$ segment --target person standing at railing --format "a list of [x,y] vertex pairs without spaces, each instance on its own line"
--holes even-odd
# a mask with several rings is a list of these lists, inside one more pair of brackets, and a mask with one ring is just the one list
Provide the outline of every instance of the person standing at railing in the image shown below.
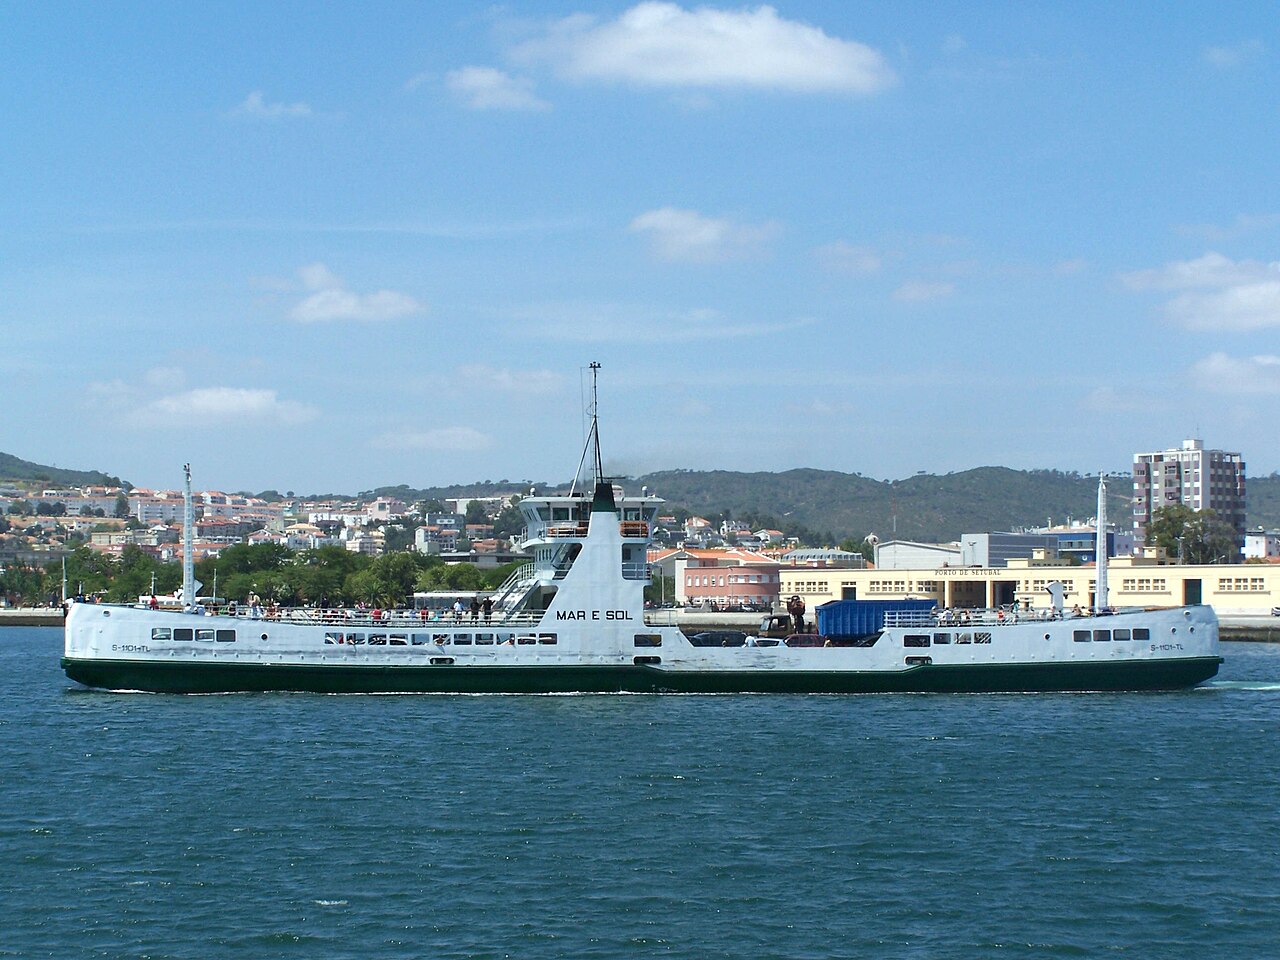
[[491,596],[486,596],[481,606],[482,606],[484,621],[487,624],[491,622],[493,606],[493,601]]

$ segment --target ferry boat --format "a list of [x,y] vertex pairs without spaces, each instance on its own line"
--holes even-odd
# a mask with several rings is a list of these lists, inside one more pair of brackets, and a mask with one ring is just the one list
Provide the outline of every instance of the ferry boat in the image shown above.
[[[174,693],[301,691],[324,693],[814,693],[1159,690],[1191,687],[1214,676],[1220,664],[1217,619],[1209,606],[1112,612],[1107,609],[1104,544],[1100,544],[1096,610],[1077,616],[1062,612],[1060,589],[1051,608],[1039,614],[986,611],[908,611],[885,615],[882,628],[862,636],[745,637],[739,645],[707,646],[644,609],[643,589],[650,577],[646,548],[662,500],[646,491],[630,497],[602,474],[593,363],[591,421],[582,463],[593,453],[593,482],[556,496],[531,495],[518,502],[526,525],[521,545],[531,556],[492,597],[492,612],[426,620],[417,612],[239,608],[235,615],[208,616],[196,602],[192,558],[190,468],[186,468],[183,604],[177,611],[125,605],[73,603],[67,613],[63,667],[68,677],[89,687]],[[1105,494],[1100,492],[1099,538],[1105,537]]]

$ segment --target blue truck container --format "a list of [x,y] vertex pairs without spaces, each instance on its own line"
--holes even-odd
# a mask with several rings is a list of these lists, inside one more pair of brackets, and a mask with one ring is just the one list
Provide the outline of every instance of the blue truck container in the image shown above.
[[825,603],[816,608],[818,631],[822,636],[841,637],[860,637],[879,632],[883,627],[886,612],[929,612],[936,604],[931,600],[909,600],[842,600]]

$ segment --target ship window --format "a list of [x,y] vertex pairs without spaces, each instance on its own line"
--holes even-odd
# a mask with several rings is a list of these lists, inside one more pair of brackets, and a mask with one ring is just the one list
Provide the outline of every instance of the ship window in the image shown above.
[[346,636],[347,643],[361,645],[365,644],[365,634],[361,633],[348,633]]
[[454,659],[450,657],[432,657],[429,661],[431,665],[450,665],[454,663]]
[[634,646],[639,647],[658,647],[662,645],[662,639],[661,635],[651,634],[638,634],[634,636]]
[[926,647],[930,646],[930,636],[926,634],[908,634],[903,637],[904,647]]
[[478,645],[494,645],[494,635],[491,633],[478,633],[475,638],[475,643]]
[[389,641],[390,645],[408,645],[408,637],[404,634],[391,634],[389,637]]
[[1096,642],[1111,642],[1111,631],[1103,629],[1093,630],[1093,640]]
[[234,629],[220,629],[216,631],[216,642],[234,642],[236,639],[236,633]]
[[210,629],[197,629],[195,632],[195,641],[210,642],[214,641],[214,630]]
[[170,628],[152,628],[151,635],[152,640],[163,641],[168,641],[172,639],[172,632]]
[[1128,641],[1131,639],[1130,630],[1126,628],[1118,628],[1112,631],[1114,641]]
[[551,633],[549,634],[540,634],[538,637],[539,644],[552,645],[557,643],[557,634]]
[[324,639],[324,643],[330,645],[345,643],[343,634],[339,632],[327,632]]
[[974,632],[974,644],[990,644],[992,637],[991,633],[987,632]]
[[471,634],[455,634],[452,642],[456,645],[472,645],[472,638]]
[[955,635],[955,640],[956,644],[972,644],[972,634],[968,632],[962,632]]
[[655,665],[661,663],[661,657],[655,656],[637,656],[633,658],[636,665]]
[[1073,633],[1073,638],[1075,642],[1089,642],[1092,638],[1091,631],[1087,630],[1075,630]]
[[1133,628],[1133,639],[1136,641],[1148,641],[1150,638],[1150,632],[1148,628]]
[[933,643],[936,645],[945,645],[951,643],[951,633],[933,633]]
[[191,641],[193,638],[193,630],[189,628],[175,628],[173,632],[173,639],[176,641]]
[[387,634],[370,634],[368,637],[368,641],[369,645],[387,645]]
[[438,634],[432,634],[432,643],[439,645],[444,645],[450,643],[450,636],[447,634]]
[[428,643],[430,635],[421,633],[415,633],[411,635],[411,643],[416,646]]
[[516,644],[521,645],[529,645],[536,644],[537,640],[536,636],[528,635],[530,636],[520,636],[516,638]]
[[510,633],[500,633],[495,636],[499,645],[514,645],[514,635]]

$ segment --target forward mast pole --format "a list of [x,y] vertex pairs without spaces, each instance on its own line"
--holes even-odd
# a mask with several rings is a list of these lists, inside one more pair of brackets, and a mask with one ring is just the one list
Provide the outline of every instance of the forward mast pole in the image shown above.
[[190,464],[186,463],[183,468],[185,477],[184,494],[183,553],[183,572],[182,601],[184,611],[194,607],[195,601],[194,567],[193,554],[194,520]]
[[1109,603],[1107,576],[1108,570],[1107,540],[1106,491],[1105,475],[1100,473],[1096,517],[1095,550],[1095,570],[1096,576],[1095,599],[1095,608],[1097,612],[1105,611]]

